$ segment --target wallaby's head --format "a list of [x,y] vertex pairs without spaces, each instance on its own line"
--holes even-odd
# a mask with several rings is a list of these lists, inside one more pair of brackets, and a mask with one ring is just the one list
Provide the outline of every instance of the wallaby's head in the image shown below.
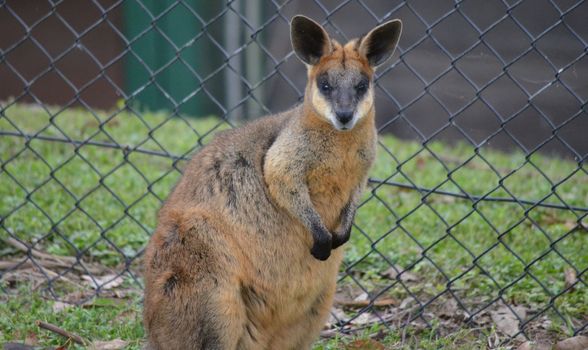
[[298,15],[291,20],[291,41],[296,54],[308,67],[308,81],[306,89],[306,103],[310,103],[318,115],[328,121],[338,130],[351,130],[359,120],[367,115],[373,107],[374,97],[373,76],[375,68],[391,57],[400,37],[402,25],[400,20],[394,20],[381,24],[362,37],[350,41],[343,45],[330,38],[324,28],[319,24],[304,16]]

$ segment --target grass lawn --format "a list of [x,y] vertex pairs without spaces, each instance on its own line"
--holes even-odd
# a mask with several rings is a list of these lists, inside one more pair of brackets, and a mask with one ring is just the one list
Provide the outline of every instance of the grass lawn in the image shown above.
[[[548,317],[552,337],[565,337],[588,322],[588,288],[585,283],[588,266],[588,219],[585,211],[556,209],[502,201],[481,201],[413,190],[373,182],[358,213],[341,274],[339,297],[356,298],[367,291],[369,299],[390,300],[389,307],[399,309],[404,304],[427,305],[429,324],[444,328],[440,308],[452,295],[462,301],[455,311],[483,317],[492,301],[525,308],[528,321]],[[0,261],[23,261],[23,253],[6,241],[13,236],[45,253],[60,256],[75,256],[116,273],[128,266],[141,280],[135,257],[143,249],[156,222],[156,212],[178,178],[185,162],[164,155],[185,156],[210,140],[214,132],[231,126],[212,117],[197,119],[168,118],[164,113],[143,113],[141,118],[129,111],[92,113],[80,108],[46,110],[36,106],[0,103],[0,131],[10,135],[0,135]],[[387,135],[380,137],[381,146],[371,176],[375,179],[479,197],[516,198],[573,207],[588,207],[588,173],[575,162],[561,157],[535,154],[527,158],[519,152],[506,153],[484,148],[476,153],[472,145],[430,142],[426,146]],[[140,323],[140,293],[130,277],[119,287],[135,291],[116,298],[112,296],[90,300],[85,305],[56,311],[53,301],[47,301],[43,293],[31,293],[31,281],[20,277],[21,269],[2,274],[0,285],[10,296],[0,293],[0,315],[0,333],[0,343],[34,337],[40,345],[62,345],[63,338],[38,330],[33,321],[40,319],[57,324],[88,339],[105,340],[119,338],[129,341],[129,348],[138,348],[143,332]],[[404,333],[375,325],[356,335],[362,342],[379,333],[378,341],[392,349],[476,348],[484,348],[495,327],[487,323],[482,331],[459,330],[446,337],[440,331],[409,326]],[[360,344],[352,336],[321,341],[315,349],[333,349]],[[51,288],[56,297],[67,300],[77,290],[69,282],[55,279]],[[354,318],[361,306],[338,306],[345,318]],[[565,279],[566,272],[580,278],[572,287]],[[390,264],[406,274],[390,278]],[[41,139],[27,139],[9,134],[38,135]],[[85,141],[84,145],[60,142],[55,139]],[[366,313],[373,316],[380,308],[368,305]],[[121,145],[117,148],[101,147],[104,143]]]

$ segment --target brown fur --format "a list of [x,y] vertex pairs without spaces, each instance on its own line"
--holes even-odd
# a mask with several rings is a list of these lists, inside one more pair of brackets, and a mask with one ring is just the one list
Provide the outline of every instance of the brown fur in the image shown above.
[[[144,324],[148,334],[147,349],[308,349],[326,321],[332,302],[337,274],[343,251],[335,248],[347,240],[356,205],[375,154],[376,138],[372,88],[357,107],[363,116],[350,131],[336,131],[324,115],[329,103],[316,92],[315,76],[326,70],[341,68],[343,56],[347,67],[355,67],[372,78],[373,72],[365,57],[359,54],[357,42],[353,41],[344,46],[334,43],[332,52],[323,55],[318,63],[309,67],[309,82],[303,104],[281,114],[264,118],[242,128],[220,133],[213,141],[193,157],[180,181],[159,213],[159,224],[145,252],[145,299]],[[327,240],[328,250],[321,250],[323,262],[314,258],[309,251],[317,245],[317,238]],[[325,227],[329,235],[316,235],[311,231]]]

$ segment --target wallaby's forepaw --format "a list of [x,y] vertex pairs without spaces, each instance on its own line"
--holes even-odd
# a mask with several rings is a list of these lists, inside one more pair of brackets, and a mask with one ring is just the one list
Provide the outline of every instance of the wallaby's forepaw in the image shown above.
[[352,226],[353,225],[348,225],[350,226],[343,231],[344,232],[338,232],[332,236],[332,249],[335,249],[339,247],[348,241],[350,237]]
[[332,245],[332,237],[330,232],[321,225],[314,225],[312,231],[313,241],[313,245],[311,249],[311,254],[317,259],[323,261],[327,260],[331,253]]
[[321,240],[315,240],[312,249],[311,247],[311,252],[312,256],[319,260],[324,261],[328,259],[331,253],[332,247],[332,241],[330,237],[327,238],[329,239]]

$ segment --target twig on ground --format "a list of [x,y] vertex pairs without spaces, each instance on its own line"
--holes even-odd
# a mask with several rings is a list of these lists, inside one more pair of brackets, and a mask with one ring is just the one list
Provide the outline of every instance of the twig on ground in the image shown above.
[[38,320],[35,322],[37,326],[41,328],[52,332],[60,335],[69,339],[70,339],[76,343],[82,345],[87,345],[87,342],[82,338],[78,335],[69,332],[55,325]]
[[365,307],[369,305],[376,306],[376,307],[389,306],[398,304],[397,300],[390,298],[384,298],[382,299],[377,299],[373,301],[369,300],[355,300],[335,299],[334,304],[343,306],[352,307]]
[[[74,285],[79,288],[84,288],[81,284],[77,283],[74,281],[49,269],[40,265],[38,266],[42,273],[48,276],[57,280],[63,280],[69,283]],[[44,284],[46,281],[42,281],[37,283],[37,284],[33,286],[32,291],[33,291],[37,290],[40,286]]]
[[[9,237],[2,240],[22,252],[28,253],[29,251],[32,256],[36,258],[35,261],[44,267],[61,268],[70,268],[85,273],[100,274],[104,272],[104,268],[89,266],[80,259],[70,256],[58,256],[45,253],[31,247],[29,247],[25,244],[11,237]],[[0,269],[8,269],[11,267],[5,267],[0,264]]]
[[37,258],[41,259],[62,261],[63,262],[67,262],[71,265],[77,262],[77,259],[73,257],[65,257],[57,256],[45,253],[31,247],[29,247],[25,244],[11,237],[9,237],[4,239],[4,241],[19,250],[23,252],[31,252],[31,255]]
[[48,276],[57,280],[62,280],[80,288],[85,288],[81,284],[74,281],[58,273],[51,270],[50,267],[63,267],[59,264],[55,264],[54,262],[43,260],[35,260],[34,264],[30,259],[25,261],[0,261],[0,270],[4,270],[13,271],[17,270],[21,272],[28,270],[34,271],[37,270],[39,274],[45,275],[42,281],[37,282],[33,285],[32,289],[33,291],[39,288],[43,283],[47,282],[47,276]]
[[[37,264],[41,266],[45,268],[64,268],[65,266],[63,264],[53,261],[38,259],[33,260],[36,264],[33,264],[31,259],[26,258],[26,260],[0,260],[0,270],[17,270],[23,269],[32,268],[37,266]],[[68,267],[72,266],[67,266]]]

